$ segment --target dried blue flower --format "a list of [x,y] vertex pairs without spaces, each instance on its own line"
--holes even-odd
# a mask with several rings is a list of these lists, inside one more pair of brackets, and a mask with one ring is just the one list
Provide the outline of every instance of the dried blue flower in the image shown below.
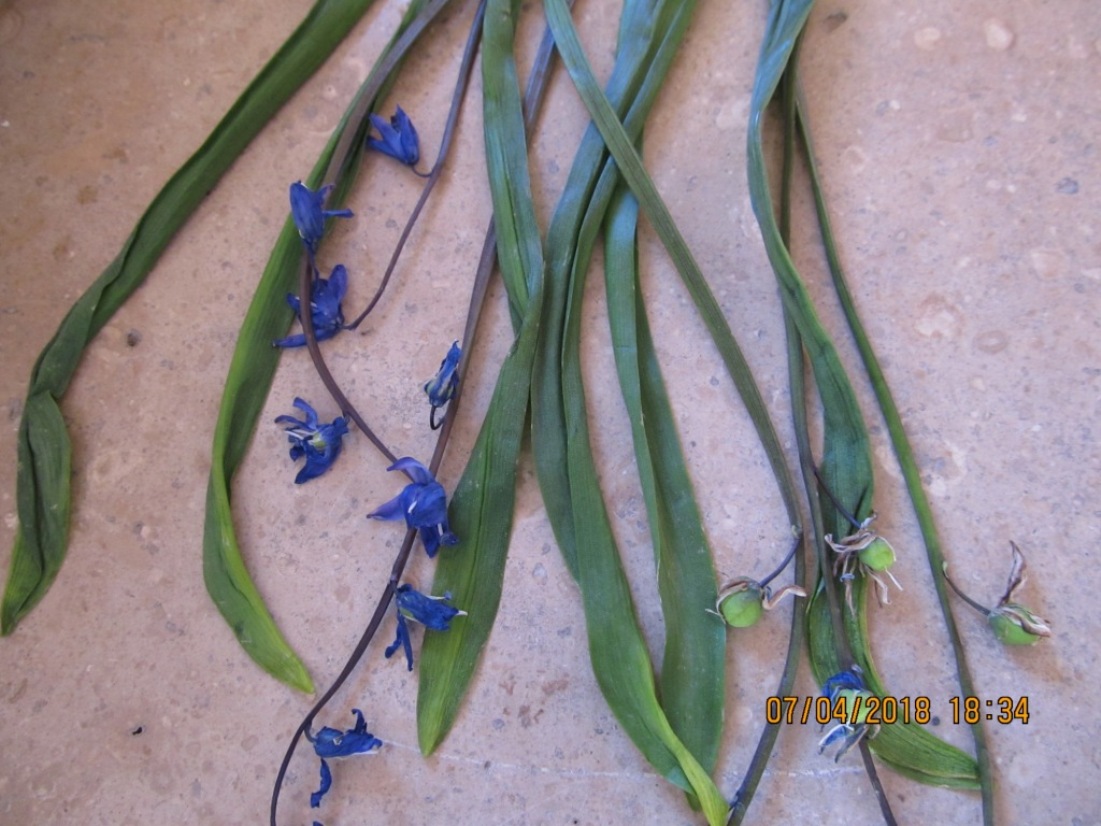
[[841,742],[841,746],[834,758],[836,762],[855,745],[859,743],[865,736],[873,737],[877,727],[865,723],[870,710],[869,700],[874,695],[866,688],[860,667],[855,665],[850,669],[842,671],[828,678],[823,687],[823,695],[829,698],[835,719],[841,719],[840,723],[832,728],[819,742],[819,754],[835,743]]
[[325,473],[335,461],[341,450],[342,437],[349,432],[345,420],[340,416],[327,425],[320,424],[316,411],[306,401],[296,397],[293,403],[295,407],[304,412],[306,417],[304,421],[289,415],[281,415],[275,419],[275,423],[287,425],[288,440],[291,444],[290,456],[293,461],[305,455],[306,461],[296,476],[295,483],[302,484]]
[[379,131],[380,138],[368,137],[366,146],[391,157],[411,167],[415,167],[419,160],[419,139],[415,128],[408,116],[399,106],[388,124],[383,117],[373,114],[369,115],[372,125]]
[[325,219],[335,217],[349,218],[355,214],[349,209],[331,210],[324,209],[324,203],[333,187],[332,183],[315,192],[311,190],[299,180],[290,186],[289,192],[292,218],[310,257],[311,264],[324,233]]
[[442,597],[425,595],[415,590],[408,584],[403,584],[396,589],[395,602],[397,610],[397,626],[396,637],[393,643],[385,649],[385,658],[390,658],[399,647],[403,648],[409,671],[413,671],[413,656],[410,635],[406,620],[418,621],[427,628],[438,631],[446,631],[450,629],[450,622],[456,616],[463,616],[467,613],[447,604],[451,599],[450,593],[445,593]]
[[399,460],[389,467],[388,471],[400,470],[406,473],[412,481],[399,495],[369,514],[368,518],[383,520],[393,520],[404,519],[408,527],[418,531],[427,553],[430,558],[435,556],[441,544],[456,545],[459,539],[449,531],[446,492],[425,465],[407,456]]
[[853,690],[858,691],[867,690],[861,675],[862,671],[857,666],[852,669],[848,669],[835,674],[828,678],[823,686],[822,694],[832,700],[836,700],[842,690]]
[[430,421],[430,427],[434,430],[441,426],[442,422],[437,423],[435,417],[437,409],[445,405],[454,397],[459,385],[459,376],[457,370],[461,355],[461,348],[456,340],[451,346],[440,366],[436,376],[425,383],[424,388],[431,406]]
[[312,808],[317,808],[332,785],[332,773],[326,759],[341,758],[355,755],[374,753],[382,746],[382,741],[368,732],[362,712],[358,709],[352,709],[357,719],[353,728],[342,731],[328,727],[322,728],[312,740],[315,753],[320,759],[320,786],[317,792],[311,794],[310,804]]
[[[344,265],[338,264],[333,269],[329,279],[315,278],[312,283],[310,307],[313,326],[316,339],[320,341],[332,338],[343,329],[344,319],[341,304],[347,290],[347,272]],[[306,344],[305,333],[298,333],[273,342],[274,347],[300,347]],[[298,296],[287,294],[287,302],[301,320],[301,302]]]

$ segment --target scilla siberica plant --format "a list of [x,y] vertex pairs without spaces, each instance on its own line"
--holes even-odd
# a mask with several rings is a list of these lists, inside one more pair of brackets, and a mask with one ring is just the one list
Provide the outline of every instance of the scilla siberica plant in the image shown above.
[[[801,136],[832,277],[907,479],[957,660],[962,693],[973,693],[944,588],[950,583],[906,437],[843,280],[825,213],[796,77],[795,52],[812,5],[810,0],[778,0],[771,4],[751,99],[747,150],[751,199],[783,300],[799,456],[817,562],[817,582],[808,584],[800,506],[779,438],[723,312],[637,154],[643,125],[691,21],[694,2],[626,0],[609,85],[598,85],[578,40],[566,0],[543,4],[555,46],[592,118],[544,240],[535,216],[526,141],[544,87],[552,37],[545,37],[522,101],[514,57],[517,2],[486,0],[474,17],[437,162],[425,172],[414,121],[400,105],[384,118],[381,97],[412,45],[449,0],[412,0],[393,39],[368,77],[312,174],[289,185],[289,219],[244,325],[216,427],[204,544],[204,575],[212,598],[250,655],[265,669],[296,688],[312,692],[312,679],[279,633],[250,579],[233,534],[228,485],[281,352],[308,353],[333,402],[294,398],[295,414],[279,415],[299,483],[310,492],[333,482],[337,464],[362,460],[369,441],[407,484],[365,518],[405,524],[405,537],[372,617],[343,670],[299,725],[278,772],[270,810],[274,826],[281,787],[298,742],[305,737],[320,762],[320,783],[308,803],[319,810],[336,783],[333,760],[377,753],[386,747],[356,703],[352,727],[313,726],[367,651],[383,623],[395,623],[385,659],[402,652],[407,669],[449,677],[419,682],[418,738],[428,754],[445,738],[494,621],[511,524],[517,464],[529,421],[535,465],[550,522],[583,604],[594,674],[616,719],[648,760],[713,824],[742,821],[777,737],[776,726],[766,726],[739,788],[729,796],[714,781],[724,719],[727,628],[749,629],[786,594],[795,597],[789,649],[778,693],[790,694],[805,636],[822,695],[845,716],[819,743],[837,759],[859,750],[887,823],[895,822],[870,755],[920,783],[982,790],[984,819],[992,823],[992,783],[981,728],[975,728],[975,758],[916,725],[875,724],[867,719],[868,701],[889,695],[873,664],[866,626],[869,590],[886,603],[895,549],[873,530],[874,466],[868,429],[848,376],[789,252],[791,169],[797,135]],[[322,343],[358,327],[380,301],[415,221],[440,174],[482,32],[486,162],[496,221],[486,238],[464,334],[445,351],[437,374],[423,384],[438,445],[428,463],[395,454],[370,426],[328,367]],[[644,215],[667,249],[749,414],[776,478],[789,520],[778,532],[791,551],[765,578],[736,577],[721,590],[650,331],[639,265],[639,215]],[[29,473],[35,483],[19,500],[21,526],[1,618],[7,631],[40,599],[60,564],[69,509],[66,442],[57,404],[80,353],[57,350],[86,337],[141,279],[140,266],[124,254],[77,306],[34,374],[21,436],[21,486]],[[598,239],[602,239],[608,321],[651,534],[665,648],[659,670],[638,622],[593,458],[580,354],[585,281]],[[404,166],[426,182],[371,302],[348,324],[344,305],[358,272],[339,262],[324,272],[318,263],[329,221],[356,217],[342,204],[363,155]],[[461,396],[464,363],[495,254],[499,261],[515,337],[466,471],[450,497],[436,476]],[[993,609],[959,596],[983,613],[998,639],[1010,645],[1032,644],[1052,633],[1046,621],[1012,598],[1024,582],[1024,560],[1017,546],[1006,592]],[[200,162],[165,189],[178,208],[160,223],[164,245],[180,219],[232,160],[228,153],[210,167]],[[780,107],[784,125],[778,210],[766,163],[765,112]],[[403,578],[406,563],[417,541],[437,566],[434,587],[423,593]],[[339,37],[317,14],[295,35],[290,46],[331,49]],[[812,450],[804,403],[807,358],[822,414],[821,449]],[[237,141],[252,128],[235,109],[223,130]],[[795,583],[771,586],[794,559]],[[416,659],[413,622],[426,630]]]

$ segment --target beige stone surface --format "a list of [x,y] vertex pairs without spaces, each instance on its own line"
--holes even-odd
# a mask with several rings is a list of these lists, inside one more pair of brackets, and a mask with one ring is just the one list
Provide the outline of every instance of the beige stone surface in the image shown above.
[[[810,20],[802,68],[832,214],[857,300],[904,415],[958,582],[991,603],[1003,588],[1012,538],[1029,554],[1032,576],[1022,597],[1053,623],[1055,638],[1036,649],[1004,651],[962,603],[955,606],[981,698],[1029,697],[1029,724],[989,725],[1000,823],[1101,824],[1098,620],[1101,212],[1097,135],[1101,124],[1101,8],[1089,0],[1038,2],[822,2]],[[272,781],[287,740],[312,701],[265,676],[242,651],[203,590],[200,549],[210,436],[237,330],[286,211],[286,185],[305,175],[401,11],[380,3],[245,153],[171,245],[148,280],[92,344],[63,404],[74,442],[74,513],[68,559],[51,592],[11,637],[0,640],[0,822],[7,824],[239,824],[265,822]],[[0,564],[6,564],[15,528],[15,443],[27,375],[66,310],[114,256],[145,207],[308,10],[307,0],[72,3],[0,1],[0,494]],[[448,742],[429,760],[415,748],[415,675],[381,656],[391,625],[320,722],[343,727],[358,706],[387,745],[380,755],[341,763],[319,819],[326,824],[683,824],[700,822],[676,790],[650,770],[609,712],[590,672],[579,594],[557,554],[528,455],[524,457],[502,608],[469,700]],[[328,477],[298,488],[276,417],[300,394],[331,418],[336,412],[301,352],[285,357],[235,489],[240,534],[252,573],[282,629],[322,688],[339,672],[380,591],[402,531],[363,517],[399,487],[360,435]],[[766,3],[700,3],[702,7],[647,131],[646,160],[751,361],[786,442],[791,443],[779,305],[747,197],[744,151],[748,98]],[[329,343],[333,368],[396,452],[427,457],[433,443],[420,388],[459,331],[488,213],[477,97],[465,109],[456,157],[382,306],[362,330]],[[653,325],[720,574],[764,574],[788,542],[774,484],[729,380],[657,240],[645,232],[643,260]],[[942,737],[969,749],[968,733],[949,719],[955,683],[916,526],[866,381],[856,380],[876,441],[879,522],[901,552],[896,574],[906,589],[871,617],[876,655],[896,695],[931,697]],[[600,282],[592,278],[587,298],[585,350],[596,454],[644,625],[657,651],[661,636],[646,520],[611,362]],[[750,824],[873,824],[882,821],[858,761],[817,755],[818,727],[786,727],[752,809]],[[380,158],[369,159],[352,201],[357,220],[342,223],[321,256],[352,271],[351,307],[369,296],[418,190],[418,180]],[[790,607],[757,628],[730,634],[728,729],[717,781],[730,794],[745,769],[778,677]],[[417,121],[428,158],[433,155],[470,9],[439,24],[392,95]],[[566,76],[556,77],[531,160],[542,221],[548,220],[586,119]],[[450,487],[458,477],[510,336],[501,291],[495,288],[468,385],[468,407],[440,477]],[[901,823],[977,824],[978,795],[925,788],[884,771],[883,780]],[[855,376],[857,361],[831,297],[806,203],[801,204],[796,256]],[[585,43],[602,72],[610,65],[618,5],[587,0],[577,11]],[[287,779],[280,822],[309,823],[317,760],[301,748]],[[416,557],[409,576],[427,586],[431,564]],[[539,4],[530,4],[526,42],[539,33]],[[796,693],[817,692],[804,663]]]

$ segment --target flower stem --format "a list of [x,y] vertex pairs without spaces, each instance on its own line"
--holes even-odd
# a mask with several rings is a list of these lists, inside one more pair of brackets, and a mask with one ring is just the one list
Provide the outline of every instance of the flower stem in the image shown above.
[[857,520],[844,506],[826,483],[821,474],[817,465],[812,464],[811,468],[814,476],[821,489],[837,510],[851,525],[854,528],[858,530],[862,527],[862,523]]
[[[810,502],[819,564],[819,579],[825,586],[839,658],[849,669],[855,665],[855,658],[844,625],[842,610],[825,548],[822,516],[817,491],[823,490],[840,513],[857,527],[859,523],[842,507],[822,480],[811,452],[805,405],[804,362],[801,337],[791,314],[785,305],[784,312],[789,352],[789,371],[798,447],[808,496]],[[798,126],[796,85],[798,51],[803,38],[801,32],[781,81],[783,113],[783,156],[779,221],[781,241],[790,250],[791,181],[795,163],[795,142]],[[879,776],[866,738],[860,738],[859,748],[863,764],[881,811],[886,826],[898,826]]]
[[[974,696],[976,692],[945,585],[948,580],[944,571],[945,561],[930,504],[923,487],[918,467],[898,409],[883,372],[860,319],[846,281],[833,235],[814,156],[814,149],[806,116],[807,109],[801,91],[796,88],[798,122],[815,201],[815,205],[828,264],[836,292],[887,426],[895,454],[900,466],[924,542],[941,611],[955,659],[959,684],[963,695]],[[981,790],[984,826],[993,826],[995,813],[992,767],[983,726],[980,719],[971,726]]]
[[786,568],[801,546],[803,541],[803,537],[801,533],[794,537],[791,548],[779,565],[769,575],[758,583],[762,588],[766,586],[782,572]]
[[[302,720],[292,737],[275,779],[270,810],[270,826],[277,826],[276,814],[279,796],[289,764],[302,737],[311,738],[310,730],[317,715],[339,690],[358,665],[386,615],[408,560],[417,532],[411,529],[407,533],[392,566],[390,575],[368,624],[344,667],[332,684]],[[491,219],[480,256],[464,330],[464,343],[473,340],[480,318],[489,280],[496,262],[496,230]],[[546,89],[548,72],[553,50],[553,41],[547,32],[543,38],[533,66],[524,100],[526,128],[530,134]],[[441,463],[461,399],[464,384],[461,380],[449,404],[429,467],[434,476]],[[481,32],[486,0],[481,0],[472,26],[472,40],[468,41],[468,52],[475,32]],[[303,313],[303,326],[310,325],[306,332],[308,345],[318,348],[308,313]],[[464,346],[457,373],[463,375],[470,349]],[[468,71],[465,55],[462,72]]]
[[479,5],[463,55],[436,161],[428,173],[413,172],[426,180],[421,193],[399,238],[378,288],[366,307],[356,319],[345,326],[345,330],[355,330],[379,302],[389,282],[408,239],[432,191],[439,180],[451,146],[462,103],[465,99],[481,29],[485,5],[484,0]]
[[954,592],[969,605],[984,616],[989,616],[991,611],[974,600],[964,593],[948,576],[945,570],[943,574],[945,582],[949,585]]

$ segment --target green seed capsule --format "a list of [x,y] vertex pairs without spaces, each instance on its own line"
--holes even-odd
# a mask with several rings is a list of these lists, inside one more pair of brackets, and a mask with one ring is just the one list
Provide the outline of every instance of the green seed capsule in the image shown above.
[[998,639],[1003,643],[1009,645],[1034,645],[1043,638],[1051,635],[1050,629],[1044,620],[1017,603],[1007,603],[992,611],[988,617],[988,621]]
[[844,698],[845,706],[845,721],[850,725],[860,725],[864,723],[871,710],[870,700],[874,695],[868,690],[842,689],[837,696]]
[[873,571],[882,572],[890,568],[895,561],[896,555],[891,545],[881,537],[876,537],[873,541],[860,551],[858,555],[861,563]]
[[739,628],[750,627],[759,620],[763,612],[763,593],[759,584],[755,581],[747,579],[740,579],[732,582],[720,593],[717,605],[718,612],[730,626]]

